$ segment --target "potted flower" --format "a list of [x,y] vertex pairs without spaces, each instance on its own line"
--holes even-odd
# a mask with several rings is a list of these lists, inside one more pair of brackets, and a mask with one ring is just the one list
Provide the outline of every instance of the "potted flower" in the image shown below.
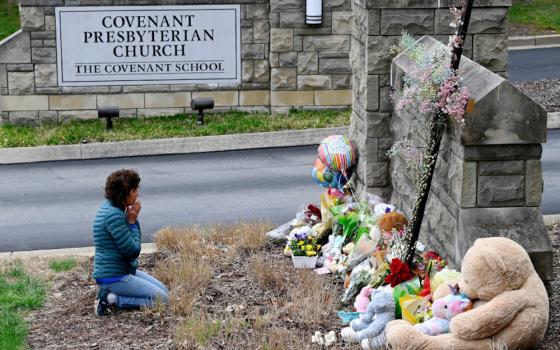
[[290,241],[290,246],[292,254],[292,260],[295,268],[315,268],[317,261],[318,256],[318,252],[321,246],[317,244],[314,236],[310,236],[305,233],[296,233]]

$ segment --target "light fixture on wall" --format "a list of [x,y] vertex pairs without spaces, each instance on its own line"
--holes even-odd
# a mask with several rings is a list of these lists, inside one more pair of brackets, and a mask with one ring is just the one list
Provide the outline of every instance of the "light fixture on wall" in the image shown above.
[[306,12],[305,23],[311,25],[318,25],[322,24],[322,14],[323,0],[306,0]]

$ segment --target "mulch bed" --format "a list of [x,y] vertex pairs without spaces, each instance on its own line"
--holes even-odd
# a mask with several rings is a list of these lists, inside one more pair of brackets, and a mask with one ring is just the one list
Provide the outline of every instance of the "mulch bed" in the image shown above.
[[[28,344],[31,349],[175,349],[179,348],[198,349],[259,349],[263,341],[262,332],[258,332],[250,327],[256,316],[266,316],[267,310],[285,307],[281,291],[276,291],[260,287],[254,276],[254,272],[249,267],[250,253],[245,252],[236,256],[233,260],[218,256],[212,264],[215,270],[212,280],[204,294],[194,306],[199,309],[204,309],[212,319],[231,319],[240,320],[245,326],[232,329],[228,336],[214,337],[210,343],[203,347],[193,342],[178,341],[175,332],[183,318],[172,314],[169,308],[159,312],[141,311],[122,311],[107,317],[98,318],[94,314],[93,309],[96,287],[91,277],[92,259],[81,262],[79,267],[68,273],[60,275],[54,280],[48,300],[43,308],[31,314],[28,318],[29,327]],[[326,332],[334,329],[338,334],[343,326],[334,314],[321,326],[311,329],[303,324],[301,320],[285,314],[286,317],[266,321],[274,323],[274,330],[269,336],[289,337],[297,345],[277,348],[310,349],[317,349],[321,347],[311,343],[311,335],[318,330]],[[277,269],[284,272],[287,278],[297,271],[292,267],[291,260],[281,254],[281,246],[267,246],[264,250],[256,253],[264,254]],[[151,274],[157,260],[167,258],[161,253],[141,255],[140,267]],[[342,280],[333,280],[332,288],[336,288],[340,297],[343,291]],[[347,347],[341,342],[330,349],[356,349],[360,347]]]
[[513,83],[516,87],[544,108],[548,112],[560,112],[560,79],[541,79],[543,80],[531,81],[522,81]]
[[[44,307],[30,315],[28,319],[29,328],[28,341],[29,347],[33,349],[173,349],[171,335],[178,319],[168,312],[161,314],[153,314],[142,311],[120,312],[112,316],[99,318],[94,313],[94,302],[96,290],[96,285],[91,277],[92,259],[81,261],[79,266],[72,271],[58,276],[54,279],[49,297]],[[153,268],[157,254],[150,254],[141,256],[141,267],[150,273]]]

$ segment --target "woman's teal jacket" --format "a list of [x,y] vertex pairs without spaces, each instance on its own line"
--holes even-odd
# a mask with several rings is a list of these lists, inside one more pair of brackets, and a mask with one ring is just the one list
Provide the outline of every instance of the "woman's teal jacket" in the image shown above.
[[93,237],[95,248],[94,268],[93,275],[95,279],[119,276],[130,274],[135,274],[138,265],[137,258],[139,256],[141,248],[141,233],[139,224],[129,225],[123,210],[113,206],[109,200],[104,200],[97,212],[93,228]]

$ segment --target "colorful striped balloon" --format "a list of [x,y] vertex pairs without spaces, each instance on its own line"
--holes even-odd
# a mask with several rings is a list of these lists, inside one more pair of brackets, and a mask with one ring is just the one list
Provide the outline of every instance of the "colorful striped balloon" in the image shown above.
[[318,156],[322,163],[334,171],[339,171],[343,172],[357,163],[357,155],[356,148],[348,137],[341,135],[332,135],[322,140],[322,141],[318,148]]
[[337,188],[342,189],[349,179],[340,172],[335,172],[330,169],[323,164],[320,159],[316,159],[314,166],[312,170],[312,177],[317,184],[323,187],[330,188]]

